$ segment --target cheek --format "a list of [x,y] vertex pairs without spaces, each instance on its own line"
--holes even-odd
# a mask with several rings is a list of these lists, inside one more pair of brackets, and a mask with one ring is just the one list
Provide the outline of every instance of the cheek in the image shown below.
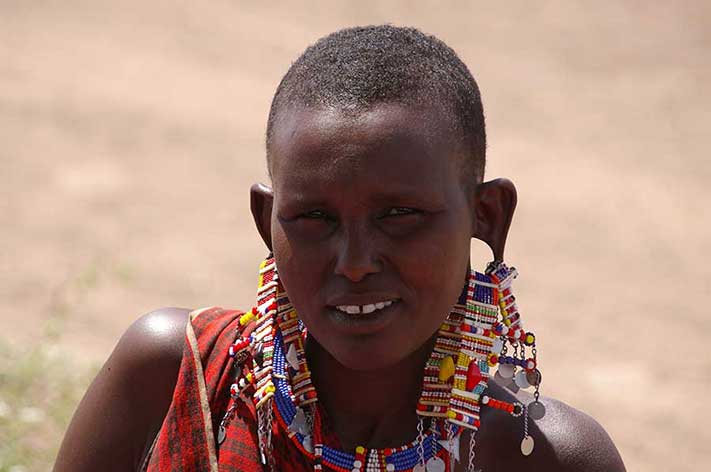
[[282,279],[287,274],[289,266],[292,265],[295,255],[294,251],[281,225],[276,221],[272,221],[272,249],[280,276]]
[[420,286],[420,290],[429,290],[430,297],[429,304],[431,309],[439,313],[443,313],[448,312],[451,305],[456,302],[466,281],[466,272],[467,262],[466,255],[454,253],[449,251],[445,251],[439,254],[441,257],[437,260],[427,265],[427,269],[419,280]]
[[443,227],[439,228],[423,240],[403,245],[398,249],[399,260],[393,262],[399,269],[400,275],[417,295],[417,302],[422,309],[444,312],[456,301],[465,283],[466,277],[467,265],[469,258],[469,235],[458,230],[456,225],[450,223]]
[[[292,302],[297,307],[308,307],[310,302],[316,299],[312,295],[318,292],[321,285],[320,274],[320,261],[317,254],[312,254],[303,248],[295,248],[279,222],[273,222],[272,239],[272,245],[279,276]],[[309,310],[303,310],[306,315]]]

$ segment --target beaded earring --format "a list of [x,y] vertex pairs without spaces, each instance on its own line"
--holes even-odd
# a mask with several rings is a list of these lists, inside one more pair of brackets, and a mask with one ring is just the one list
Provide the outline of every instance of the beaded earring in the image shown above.
[[[472,271],[469,277],[466,292],[441,326],[432,356],[426,367],[423,391],[417,410],[419,416],[443,419],[452,425],[471,430],[467,470],[474,471],[475,432],[480,428],[480,409],[481,405],[506,411],[515,417],[523,417],[523,437],[520,449],[525,456],[533,452],[533,439],[528,433],[528,418],[541,419],[546,412],[539,398],[541,375],[538,369],[534,333],[524,331],[518,309],[511,288],[511,284],[517,273],[514,267],[510,269],[502,262],[496,261],[489,264],[485,274]],[[495,399],[486,394],[491,368],[498,366],[494,378],[511,389],[535,387],[534,400],[526,407],[518,402],[511,403]],[[447,428],[450,443],[448,449],[456,461],[458,457],[460,431]],[[526,347],[531,349],[531,358],[526,355]],[[510,348],[513,355],[507,355]]]
[[[498,336],[497,350],[500,345],[502,350],[491,354],[490,365],[499,365],[495,380],[515,393],[519,389],[534,387],[534,400],[525,406],[517,402],[512,409],[506,406],[514,416],[523,416],[523,438],[521,444],[521,452],[527,456],[532,453],[534,446],[533,438],[528,434],[528,418],[541,419],[545,414],[545,407],[539,400],[540,395],[541,373],[538,367],[538,362],[535,335],[531,332],[525,332],[514,296],[511,290],[512,281],[519,275],[515,268],[509,268],[501,261],[496,261],[489,264],[487,272],[496,284],[499,294],[499,308],[501,320],[495,327],[495,332]],[[489,398],[483,400],[500,408],[502,402]],[[508,347],[511,347],[512,355],[507,355]]]

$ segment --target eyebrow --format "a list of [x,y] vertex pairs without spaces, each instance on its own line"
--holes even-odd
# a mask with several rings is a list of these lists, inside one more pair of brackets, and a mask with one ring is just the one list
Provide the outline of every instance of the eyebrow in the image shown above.
[[[369,201],[375,204],[380,204],[392,202],[419,202],[426,201],[432,204],[442,203],[444,199],[440,192],[428,192],[424,189],[414,186],[399,189],[387,188],[375,192],[369,197]],[[318,190],[320,186],[314,185],[314,189],[295,191],[288,191],[286,200],[289,205],[308,206],[330,206],[330,199],[325,197],[325,192]]]

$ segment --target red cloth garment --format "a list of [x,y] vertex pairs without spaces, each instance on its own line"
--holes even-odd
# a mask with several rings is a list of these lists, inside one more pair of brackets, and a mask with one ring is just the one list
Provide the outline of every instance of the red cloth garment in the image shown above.
[[[239,319],[243,312],[213,307],[192,312],[186,328],[186,341],[179,373],[171,404],[154,444],[145,469],[149,472],[256,472],[268,469],[261,464],[258,444],[256,411],[251,400],[239,401],[234,418],[229,423],[225,440],[221,445],[217,443],[216,437],[220,422],[227,409],[229,401],[229,389],[234,380],[233,359],[229,356],[228,349],[240,332]],[[276,465],[275,470],[287,472],[313,470],[313,465],[296,447],[283,430],[275,425],[272,434],[272,452]],[[328,444],[338,444],[333,437],[323,440]]]

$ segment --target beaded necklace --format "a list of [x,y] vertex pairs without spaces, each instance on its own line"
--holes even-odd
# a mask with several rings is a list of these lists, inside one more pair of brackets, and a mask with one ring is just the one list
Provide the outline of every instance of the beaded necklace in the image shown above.
[[[464,429],[470,429],[468,471],[474,471],[475,435],[480,426],[480,410],[482,405],[503,410],[517,417],[524,414],[524,436],[520,449],[526,456],[533,450],[533,440],[528,434],[527,421],[532,410],[545,412],[539,400],[540,373],[536,366],[535,335],[524,331],[510,286],[517,273],[502,263],[490,264],[485,275],[472,270],[468,278],[466,289],[438,330],[434,348],[425,366],[423,386],[416,412],[419,417],[417,439],[399,448],[368,449],[359,445],[352,454],[323,444],[321,414],[316,406],[317,395],[306,360],[304,349],[306,331],[278,278],[275,261],[271,256],[260,265],[257,306],[240,318],[240,325],[245,326],[254,321],[254,329],[239,333],[228,354],[236,359],[237,375],[231,389],[230,405],[218,429],[218,444],[224,440],[227,424],[234,413],[236,403],[244,400],[248,392],[257,409],[259,446],[262,463],[276,471],[271,446],[273,421],[286,433],[298,450],[310,459],[316,471],[327,469],[347,472],[372,471],[451,471],[459,457],[459,440]],[[529,405],[529,415],[522,404],[499,401],[485,394],[492,366],[500,366],[495,377],[509,388],[535,386],[535,401]],[[525,346],[532,347],[533,357],[526,358]],[[424,419],[430,418],[430,426],[425,432]],[[507,356],[508,344],[512,347],[513,355]]]

